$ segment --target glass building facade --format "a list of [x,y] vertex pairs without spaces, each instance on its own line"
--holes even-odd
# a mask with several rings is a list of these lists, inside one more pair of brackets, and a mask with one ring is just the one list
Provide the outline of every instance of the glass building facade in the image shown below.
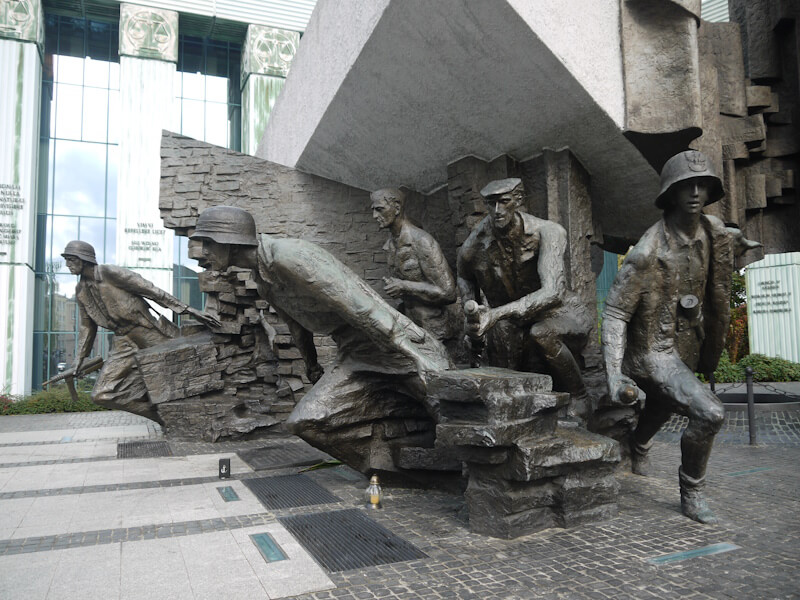
[[[116,263],[117,178],[120,112],[120,69],[118,24],[51,15],[45,17],[45,54],[42,79],[39,175],[35,261],[36,288],[34,314],[33,389],[75,361],[79,325],[75,289],[77,278],[69,273],[61,254],[67,242],[78,239],[94,245],[98,263]],[[177,73],[174,79],[175,110],[171,120],[173,131],[210,143],[239,151],[241,143],[240,45],[229,41],[218,41],[180,35]],[[201,309],[204,302],[197,283],[198,263],[188,257],[187,239],[175,235],[172,294],[191,305]],[[94,353],[103,356],[108,352],[111,333],[101,329],[96,339]]]

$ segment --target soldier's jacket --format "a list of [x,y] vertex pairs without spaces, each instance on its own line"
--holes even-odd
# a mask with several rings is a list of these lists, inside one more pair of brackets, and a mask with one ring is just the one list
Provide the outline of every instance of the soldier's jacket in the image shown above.
[[[669,233],[662,219],[648,229],[626,258],[606,299],[606,312],[629,323],[624,364],[628,373],[635,373],[645,355],[654,352],[672,352],[677,350],[675,342],[678,319],[679,287],[676,277],[677,271],[671,263]],[[712,216],[701,215],[701,225],[707,234],[710,244],[710,257],[704,297],[702,301],[702,325],[698,330],[699,352],[692,353],[699,357],[698,364],[688,364],[691,369],[704,373],[713,372],[723,351],[730,315],[730,290],[734,256],[731,235],[720,220]]]
[[96,265],[94,269],[94,280],[81,279],[76,288],[76,296],[79,307],[81,326],[81,341],[78,346],[83,352],[85,343],[92,341],[98,325],[119,335],[125,335],[137,326],[158,330],[168,337],[174,337],[174,328],[169,327],[164,321],[154,317],[145,298],[151,299],[160,305],[180,313],[187,309],[186,305],[131,270],[113,265]]

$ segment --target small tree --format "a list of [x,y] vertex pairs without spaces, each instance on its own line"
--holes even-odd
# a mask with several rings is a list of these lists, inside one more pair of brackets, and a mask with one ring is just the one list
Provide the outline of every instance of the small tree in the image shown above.
[[749,345],[745,278],[740,272],[734,272],[732,276],[731,297],[730,296],[731,317],[726,342],[726,347],[730,360],[734,364],[749,353]]

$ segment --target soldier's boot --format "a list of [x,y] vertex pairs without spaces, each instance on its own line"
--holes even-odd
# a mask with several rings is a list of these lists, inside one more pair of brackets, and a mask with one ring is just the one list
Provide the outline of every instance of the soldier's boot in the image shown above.
[[653,444],[652,440],[645,444],[638,444],[632,436],[629,443],[631,462],[631,469],[632,473],[642,476],[649,476],[651,473],[648,453]]
[[718,520],[707,504],[703,494],[703,490],[705,486],[705,477],[699,479],[695,479],[690,477],[684,473],[682,467],[679,470],[679,477],[681,497],[681,508],[683,514],[693,520],[703,524],[717,524]]

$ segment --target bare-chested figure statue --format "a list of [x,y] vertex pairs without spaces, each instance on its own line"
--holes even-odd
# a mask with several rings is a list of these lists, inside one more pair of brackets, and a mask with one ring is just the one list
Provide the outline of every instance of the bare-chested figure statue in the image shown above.
[[443,342],[450,352],[454,354],[463,330],[463,319],[457,299],[456,281],[437,241],[427,232],[411,223],[405,215],[405,195],[401,190],[386,188],[371,193],[371,205],[373,216],[381,229],[388,229],[390,236],[383,248],[386,252],[391,276],[384,279],[386,293],[391,297],[402,300],[399,310],[417,324]]
[[715,523],[717,519],[708,506],[703,494],[707,464],[715,436],[724,421],[724,408],[719,399],[697,379],[694,372],[713,373],[723,349],[730,316],[729,301],[734,256],[760,244],[746,240],[738,229],[726,228],[720,220],[702,213],[703,207],[720,199],[724,194],[722,183],[715,173],[708,158],[698,151],[685,151],[671,158],[661,172],[661,191],[654,204],[664,211],[663,218],[648,229],[626,258],[607,297],[603,318],[602,337],[611,399],[621,399],[626,389],[637,386],[646,393],[646,401],[630,443],[632,472],[647,475],[647,454],[654,436],[673,413],[689,417],[688,425],[681,438],[682,463],[679,472],[682,512],[691,519],[703,523]]
[[[200,215],[191,239],[202,241],[202,252],[208,268],[223,272],[230,266],[253,269],[260,294],[287,324],[306,363],[308,377],[315,385],[296,406],[287,421],[289,430],[314,445],[364,472],[372,470],[394,470],[390,447],[401,439],[413,444],[413,437],[426,437],[430,443],[435,418],[425,406],[425,372],[448,369],[450,363],[444,346],[433,336],[387,304],[378,293],[327,251],[309,242],[266,235],[257,236],[252,215],[236,207],[219,206],[206,209]],[[331,335],[339,349],[334,363],[324,372],[318,362],[313,333]]]
[[[524,194],[522,181],[516,177],[491,182],[480,191],[490,212],[472,232],[459,251],[457,265],[459,290],[465,305],[467,335],[477,343],[486,335],[489,365],[525,371],[543,371],[553,375],[556,389],[571,393],[570,415],[585,424],[591,407],[577,359],[585,345],[593,322],[589,310],[567,286],[565,269],[566,233],[563,227],[554,222],[537,218],[520,210]],[[489,305],[481,305],[481,292]],[[477,302],[477,307],[468,304],[471,300]]]

